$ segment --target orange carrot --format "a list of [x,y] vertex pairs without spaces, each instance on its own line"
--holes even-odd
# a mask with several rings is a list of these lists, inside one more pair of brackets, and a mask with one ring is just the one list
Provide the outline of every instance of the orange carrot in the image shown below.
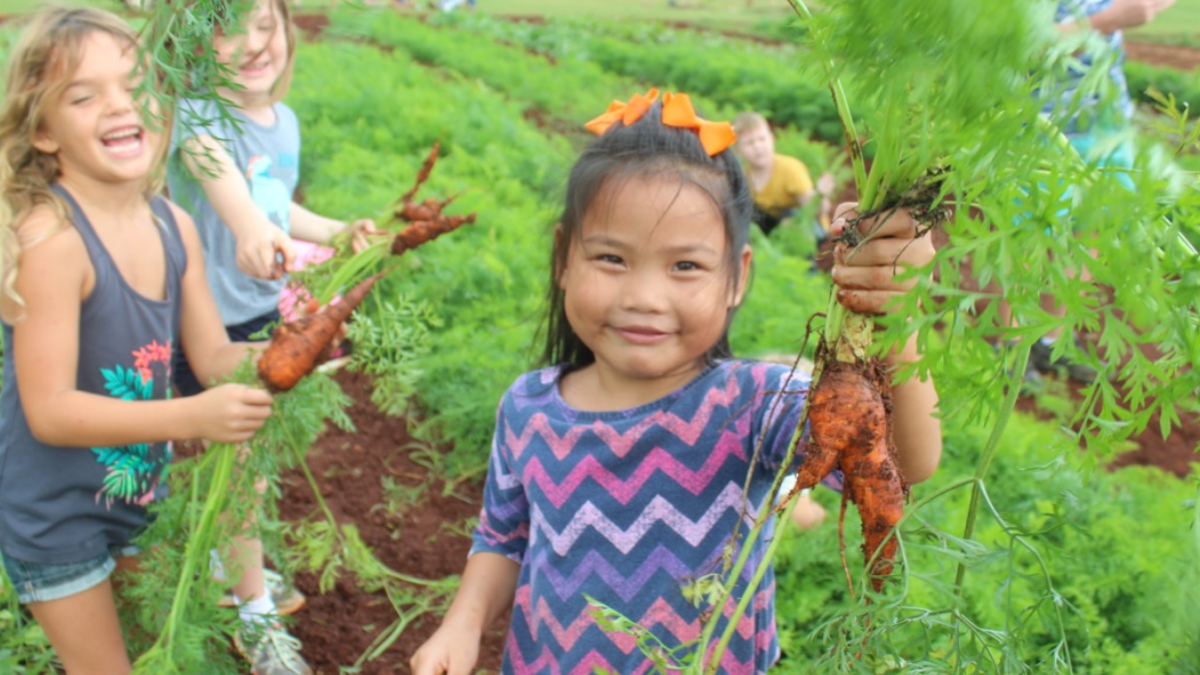
[[805,460],[798,473],[796,491],[813,487],[839,465],[844,473],[843,510],[847,499],[855,503],[861,516],[864,537],[863,552],[867,562],[878,554],[870,571],[872,585],[876,592],[881,590],[886,577],[892,571],[898,542],[888,535],[902,516],[907,486],[896,464],[890,424],[890,390],[886,372],[876,359],[855,365],[831,359],[811,395],[809,418],[810,432]]
[[434,220],[437,216],[439,212],[436,208],[436,201],[434,199],[435,207],[431,208],[427,203],[406,202],[399,213],[399,219],[410,222]]
[[421,186],[428,178],[438,157],[440,146],[440,141],[436,141],[421,168],[411,189],[400,198],[400,203],[405,204],[411,201]]
[[259,378],[273,391],[286,391],[295,386],[301,378],[313,371],[327,356],[340,327],[365,297],[367,293],[383,273],[372,276],[361,282],[344,295],[338,303],[328,305],[293,322],[283,324],[275,329],[270,343],[260,357],[257,366]]
[[394,239],[392,247],[392,253],[398,255],[417,247],[441,235],[454,230],[464,224],[475,223],[475,213],[464,216],[449,216],[439,215],[435,220],[419,221],[413,222],[401,230]]

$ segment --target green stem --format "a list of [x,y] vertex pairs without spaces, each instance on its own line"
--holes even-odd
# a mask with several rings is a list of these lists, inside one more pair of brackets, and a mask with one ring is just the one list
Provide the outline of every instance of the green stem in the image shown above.
[[[338,539],[342,541],[344,547],[346,544],[340,526],[328,504],[321,493],[319,485],[305,459],[302,452],[297,452],[297,463],[304,474],[318,507],[337,534]],[[430,580],[408,575],[394,570],[372,556],[380,572],[395,579],[418,586],[435,587],[443,583],[441,580]],[[295,449],[297,444],[289,429],[284,429],[289,441]]]
[[[822,64],[830,84],[830,92],[837,110],[849,152],[856,185],[861,186],[865,185],[867,180],[865,164],[862,154],[862,150],[852,112],[848,104],[845,90],[839,78],[834,75],[834,64],[829,60],[825,60]],[[813,15],[803,0],[787,0],[797,14],[812,28]]]
[[[721,613],[728,601],[763,529],[771,520],[775,506],[773,498],[784,475],[782,471],[777,474],[773,490],[769,491],[760,513],[743,544],[734,565],[726,577],[726,581],[717,600],[712,606],[712,618],[705,625],[700,638],[697,663],[701,666],[701,672],[707,675],[715,673],[719,667],[723,653],[747,605],[753,597],[755,590],[780,538],[776,536],[769,546],[767,553],[730,617],[716,649],[709,660],[707,646],[711,643]],[[803,423],[797,425],[782,467],[790,466],[795,454]],[[808,404],[806,400],[801,420],[806,416]]]
[[[750,598],[761,579],[761,574],[757,573],[741,598],[722,635],[718,647],[713,651],[711,661],[706,662],[709,647],[716,629],[718,613],[727,603],[748,559],[754,543],[767,523],[771,521],[773,512],[778,510],[775,505],[774,498],[787,472],[778,471],[764,504],[745,542],[717,600],[713,605],[713,617],[704,627],[698,645],[698,658],[695,663],[700,666],[700,672],[707,673],[714,672],[719,665],[724,651]],[[806,397],[795,429],[789,442],[788,449],[781,466],[790,467],[794,460],[808,416],[810,400]],[[770,561],[778,540],[778,535],[770,546],[764,561]],[[787,508],[790,500],[780,508]],[[736,532],[731,543],[736,540]],[[759,569],[765,569],[765,563]]]
[[[1009,383],[1009,388],[974,474],[975,481],[964,526],[963,539],[970,540],[973,536],[982,494],[982,484],[998,449],[1000,439],[1014,410],[1020,391],[1019,381],[1028,366],[1029,351],[1022,342],[1018,347],[1016,362],[1013,366],[1013,375]],[[956,571],[954,595],[961,604],[963,585],[966,573],[966,561],[960,561]]]
[[[184,616],[190,603],[194,600],[189,592],[202,561],[208,560],[215,528],[225,504],[225,498],[236,460],[236,447],[231,444],[216,444],[209,448],[207,454],[217,454],[216,464],[198,523],[194,527],[186,545],[183,565],[166,623],[152,650],[164,650],[170,662],[170,645],[174,644],[177,630],[184,622]],[[193,507],[198,498],[200,480],[198,475],[190,487],[191,502]]]
[[[761,562],[757,567],[752,578],[738,602],[713,653],[713,658],[706,669],[706,673],[715,673],[720,664],[720,660],[737,628],[739,622],[749,604],[753,599],[760,584],[767,570],[771,567],[770,563],[783,537],[784,524],[779,524]],[[762,523],[757,524],[752,536],[756,537],[769,518],[764,518]],[[768,497],[766,509],[774,509],[772,500]],[[751,549],[747,544],[746,549]],[[736,581],[736,577],[730,577]],[[710,622],[715,625],[715,621]]]

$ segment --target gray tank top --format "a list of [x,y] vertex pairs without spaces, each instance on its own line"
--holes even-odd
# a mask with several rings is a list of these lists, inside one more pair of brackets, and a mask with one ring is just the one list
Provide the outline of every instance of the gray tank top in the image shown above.
[[[109,545],[129,543],[146,520],[146,504],[165,495],[164,471],[172,456],[170,443],[143,443],[117,447],[55,447],[34,439],[23,412],[12,357],[3,363],[3,387],[0,391],[0,553],[27,562],[62,564],[81,561],[105,552]],[[152,300],[135,291],[126,282],[75,200],[57,185],[54,190],[71,206],[73,223],[84,242],[96,274],[92,294],[80,304],[77,390],[133,401],[169,398],[170,370],[180,324],[181,280],[188,259],[167,201],[158,196],[151,201],[166,259],[166,300]],[[3,324],[4,354],[12,355],[12,326]]]

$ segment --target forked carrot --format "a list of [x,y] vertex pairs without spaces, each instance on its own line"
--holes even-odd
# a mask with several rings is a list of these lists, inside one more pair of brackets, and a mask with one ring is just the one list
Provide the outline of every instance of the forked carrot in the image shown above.
[[441,235],[454,230],[463,225],[475,222],[475,213],[464,216],[451,216],[439,215],[433,220],[413,222],[402,229],[393,240],[392,253],[398,255],[417,247]]
[[413,185],[400,199],[400,204],[406,204],[415,196],[421,186],[428,178],[438,157],[440,146],[440,141],[436,141],[427,157],[424,161]]
[[798,473],[797,490],[813,487],[839,465],[844,473],[843,508],[847,499],[855,503],[861,516],[864,540],[863,553],[867,561],[876,560],[870,571],[872,586],[877,593],[892,570],[898,543],[896,537],[887,537],[902,516],[907,486],[896,464],[890,417],[890,388],[885,371],[876,359],[861,363],[847,363],[831,359],[811,395],[809,418],[810,434],[806,458]]

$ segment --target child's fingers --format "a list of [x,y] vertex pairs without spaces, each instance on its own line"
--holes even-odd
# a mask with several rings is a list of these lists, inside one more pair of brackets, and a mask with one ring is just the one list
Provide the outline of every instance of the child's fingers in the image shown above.
[[830,232],[831,236],[836,237],[841,235],[847,225],[847,221],[857,213],[858,202],[844,202],[836,205],[833,212],[834,218],[830,228]]
[[243,271],[252,276],[262,279],[270,279],[275,262],[274,257],[274,248],[269,245],[259,242],[246,250],[245,254],[240,258],[239,265]]
[[[890,237],[910,239],[915,237],[919,229],[919,224],[911,215],[907,208],[899,208],[859,219],[856,224],[860,234],[873,238],[886,238]],[[834,220],[830,232],[835,236],[840,235],[851,220],[858,217],[856,202],[839,203],[834,211]]]
[[240,394],[241,402],[250,406],[271,406],[273,402],[273,398],[270,393],[262,389],[254,387],[243,386]]
[[354,253],[359,253],[369,247],[371,242],[364,231],[355,231],[351,238],[351,247]]
[[837,294],[838,301],[846,308],[862,314],[883,314],[887,313],[899,305],[902,293],[890,291],[840,289]]
[[897,292],[904,292],[916,285],[917,281],[916,277],[907,277],[901,278],[902,269],[898,269],[891,265],[861,266],[848,265],[835,265],[831,271],[831,277],[835,284],[842,290]]
[[370,219],[359,219],[354,222],[354,227],[365,235],[377,235],[386,234],[386,232],[377,228],[374,221]]
[[276,260],[273,252],[272,266],[277,268],[277,274],[274,278],[281,278],[284,271],[295,269],[297,254],[293,241],[287,234],[280,230],[276,236],[273,246],[278,255],[282,260]]
[[448,672],[449,668],[447,663],[448,659],[442,660],[426,658],[423,654],[419,653],[410,659],[410,668],[413,675],[442,675]]
[[923,265],[932,253],[928,239],[918,240],[892,237],[872,239],[853,249],[841,243],[834,250],[835,260],[840,264],[859,266],[885,266],[901,268],[912,265]]
[[858,223],[859,231],[864,235],[869,235],[873,238],[886,238],[890,237],[908,239],[914,238],[919,230],[919,224],[911,215],[909,210],[905,208],[900,208],[893,210],[889,210],[869,218],[865,218]]

